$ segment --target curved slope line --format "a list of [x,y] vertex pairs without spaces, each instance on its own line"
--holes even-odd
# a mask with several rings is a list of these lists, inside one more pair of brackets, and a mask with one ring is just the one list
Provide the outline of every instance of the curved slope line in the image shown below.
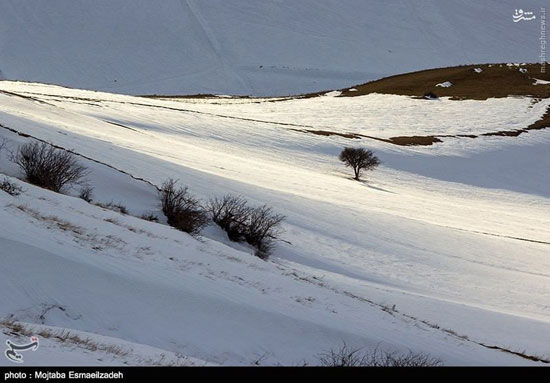
[[242,76],[240,76],[228,62],[222,51],[221,45],[218,41],[214,32],[210,28],[207,21],[205,20],[197,6],[194,4],[193,0],[180,0],[183,7],[187,6],[191,14],[200,26],[210,45],[223,67],[224,71],[232,74],[235,79],[241,84],[242,89],[247,89],[248,92],[253,92],[252,87],[245,80]]

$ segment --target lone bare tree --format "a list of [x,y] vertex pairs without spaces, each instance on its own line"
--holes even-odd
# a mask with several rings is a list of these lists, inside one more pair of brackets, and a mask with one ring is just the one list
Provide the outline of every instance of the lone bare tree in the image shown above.
[[372,170],[378,166],[381,162],[374,154],[371,150],[369,150],[362,148],[355,148],[347,147],[342,150],[339,156],[340,161],[342,161],[346,166],[352,168],[354,172],[354,179],[359,181],[363,172],[366,171]]

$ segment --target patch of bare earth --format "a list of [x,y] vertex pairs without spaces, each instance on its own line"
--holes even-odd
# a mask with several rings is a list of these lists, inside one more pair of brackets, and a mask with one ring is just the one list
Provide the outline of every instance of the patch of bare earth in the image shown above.
[[[535,79],[550,81],[550,70],[542,71],[541,65],[532,63],[518,66],[506,64],[484,64],[432,69],[398,75],[389,77],[359,85],[343,90],[340,97],[352,97],[374,93],[391,94],[422,97],[427,93],[431,92],[440,97],[449,97],[459,100],[471,99],[476,100],[485,100],[489,98],[497,98],[513,96],[528,96],[540,98],[550,98],[550,84],[543,84],[535,85]],[[436,85],[447,82],[453,83],[448,87],[440,87]],[[322,92],[314,95],[326,93]]]

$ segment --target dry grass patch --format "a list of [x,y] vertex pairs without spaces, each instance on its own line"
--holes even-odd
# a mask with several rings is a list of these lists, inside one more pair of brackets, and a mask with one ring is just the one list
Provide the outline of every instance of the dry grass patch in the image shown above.
[[58,329],[60,330],[44,328],[36,331],[31,328],[12,319],[7,320],[0,320],[0,326],[7,328],[12,333],[22,336],[38,336],[44,339],[51,339],[64,344],[74,345],[93,352],[100,351],[119,356],[127,356],[130,352],[116,345],[101,343],[89,337],[83,337],[68,330],[64,329]]
[[[529,96],[543,98],[550,98],[550,85],[534,85],[535,79],[550,81],[550,71],[541,74],[541,64],[528,64],[519,66],[509,66],[505,64],[483,64],[431,69],[393,76],[349,88],[357,91],[342,90],[342,97],[352,97],[375,93],[404,95],[424,98],[425,94],[431,92],[436,94],[440,97],[448,97],[461,100],[465,99],[484,100],[490,98],[496,98],[512,96]],[[435,85],[450,81],[453,86],[445,87],[439,87]],[[525,73],[519,71],[520,67],[526,69]],[[475,68],[480,68],[482,72],[476,73]],[[326,92],[314,94],[319,95]]]

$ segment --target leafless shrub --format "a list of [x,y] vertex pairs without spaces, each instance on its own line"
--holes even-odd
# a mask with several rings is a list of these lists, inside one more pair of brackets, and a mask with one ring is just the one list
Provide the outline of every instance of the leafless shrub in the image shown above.
[[364,171],[372,170],[377,167],[382,162],[376,157],[372,151],[361,148],[355,148],[347,147],[342,150],[339,156],[340,161],[342,161],[346,166],[352,168],[354,172],[354,179],[359,181],[361,176]]
[[246,230],[252,209],[247,206],[247,202],[243,197],[238,196],[227,195],[221,198],[215,198],[208,203],[207,209],[211,215],[213,221],[226,232],[230,240],[238,242],[244,240]]
[[111,201],[112,202],[106,203],[96,202],[95,205],[106,209],[118,212],[122,214],[127,215],[128,211],[126,207],[120,203],[115,203]]
[[23,191],[23,188],[16,184],[12,182],[10,182],[7,178],[3,178],[5,179],[0,183],[0,189],[9,194],[12,196],[16,196],[20,195]]
[[203,227],[207,225],[208,221],[208,214],[201,205],[200,201],[189,193],[187,188],[177,187],[174,179],[168,179],[162,186],[159,195],[163,212],[166,216],[169,225],[192,235],[198,235]]
[[245,241],[257,249],[256,255],[264,260],[268,258],[274,242],[279,234],[279,227],[285,216],[276,214],[266,205],[254,208],[249,207],[246,200],[240,196],[227,195],[221,198],[217,198],[210,201],[207,208],[214,222],[223,229],[227,233],[230,240],[237,242]]
[[91,203],[93,200],[93,194],[94,188],[90,185],[87,184],[82,187],[79,194],[79,198],[80,198],[89,203]]
[[325,353],[319,355],[318,359],[321,365],[327,367],[351,367],[368,366],[369,359],[368,355],[363,355],[360,348],[353,348],[349,347],[344,343],[342,347],[338,349],[332,349]]
[[12,161],[18,165],[25,172],[28,182],[33,184],[59,193],[65,186],[82,182],[88,172],[86,168],[78,163],[74,154],[54,147],[46,143],[35,142],[21,145],[13,156]]
[[321,365],[327,367],[421,367],[434,367],[442,365],[440,360],[423,353],[415,353],[411,351],[405,354],[394,352],[381,351],[378,348],[372,351],[364,351],[360,348],[349,347],[345,343],[338,349],[332,349],[325,353],[321,354],[318,358]]
[[6,148],[8,141],[8,140],[4,138],[3,138],[1,139],[0,140],[0,157],[2,153],[2,151]]
[[415,353],[409,350],[406,354],[402,354],[395,352],[383,352],[374,352],[371,356],[371,366],[380,367],[436,367],[442,364],[441,360],[435,358],[423,353]]
[[256,256],[262,259],[267,259],[269,256],[273,246],[274,241],[276,240],[280,232],[279,226],[285,217],[273,212],[271,207],[266,205],[252,209],[250,214],[244,235],[246,242],[257,248]]
[[263,362],[267,359],[268,355],[268,354],[266,351],[265,353],[257,355],[251,362],[251,365],[256,366],[261,366]]
[[152,213],[148,213],[150,214],[145,214],[141,215],[140,219],[146,220],[152,222],[159,222],[159,217]]

